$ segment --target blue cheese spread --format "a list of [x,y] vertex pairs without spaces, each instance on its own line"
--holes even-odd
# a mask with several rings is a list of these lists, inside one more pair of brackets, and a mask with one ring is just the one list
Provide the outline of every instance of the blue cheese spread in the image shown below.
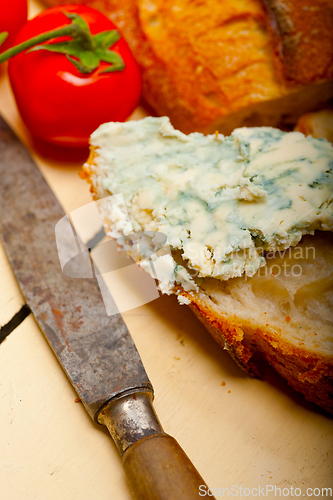
[[[223,280],[243,275],[252,276],[265,262],[263,251],[277,251],[296,245],[304,234],[311,234],[315,229],[333,230],[333,146],[324,139],[307,138],[299,132],[285,132],[269,127],[236,129],[228,138],[220,134],[205,136],[199,133],[186,135],[174,129],[166,117],[156,118],[149,117],[139,121],[103,124],[91,135],[91,144],[95,149],[94,165],[89,165],[91,178],[100,199],[113,195],[113,203],[100,209],[112,224],[111,236],[116,237],[134,231],[158,231],[166,235],[171,251],[178,251],[187,267],[201,277],[212,277]],[[172,259],[171,255],[164,255],[154,268],[161,268],[164,292],[171,290],[173,282],[180,283],[188,289],[197,288],[187,270]]]

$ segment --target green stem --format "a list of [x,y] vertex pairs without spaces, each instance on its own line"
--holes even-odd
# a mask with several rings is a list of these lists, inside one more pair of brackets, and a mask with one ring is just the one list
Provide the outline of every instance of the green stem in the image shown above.
[[[90,31],[89,26],[85,20],[76,13],[62,12],[66,17],[72,20],[71,24],[64,27],[40,34],[15,46],[0,54],[0,64],[12,57],[26,50],[33,51],[42,49],[51,52],[65,55],[70,62],[83,74],[92,73],[98,66],[102,60],[111,64],[103,73],[107,72],[122,71],[125,66],[122,57],[118,54],[109,50],[111,46],[119,40],[120,34],[115,30],[107,30],[94,35]],[[70,37],[70,40],[49,44],[44,42],[57,39],[57,37]],[[0,43],[5,40],[7,34],[4,32],[0,34]]]
[[88,34],[76,24],[73,23],[61,29],[47,32],[32,38],[7,50],[0,54],[0,64],[12,57],[23,51],[48,40],[56,38],[63,36],[72,36],[79,35],[86,39]]
[[1,33],[0,34],[0,47],[3,44],[8,37],[9,33],[7,32],[3,32]]

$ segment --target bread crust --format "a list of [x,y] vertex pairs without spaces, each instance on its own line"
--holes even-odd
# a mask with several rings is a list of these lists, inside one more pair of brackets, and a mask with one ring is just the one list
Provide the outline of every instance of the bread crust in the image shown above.
[[[277,332],[273,327],[261,325],[235,317],[231,317],[226,314],[217,317],[215,312],[195,295],[190,295],[183,291],[182,295],[187,296],[191,301],[190,307],[218,344],[227,349],[229,353],[239,366],[250,375],[261,377],[261,359],[265,359],[288,383],[295,390],[302,393],[308,401],[316,404],[329,413],[333,414],[333,359],[318,355],[303,348],[298,347],[283,339],[283,331]],[[252,342],[246,342],[249,337]]]
[[[226,0],[219,2],[212,0],[178,0],[176,4],[162,0],[126,0],[119,2],[112,0],[86,0],[82,2],[96,8],[107,14],[121,30],[140,66],[143,78],[143,99],[157,114],[169,116],[174,127],[186,133],[195,132],[212,133],[216,130],[228,135],[237,126],[258,126],[263,125],[292,127],[302,113],[323,108],[333,97],[333,43],[331,34],[333,30],[333,3],[329,0]],[[46,0],[47,4],[72,3],[71,0]]]
[[280,78],[288,88],[300,85],[309,85],[315,82],[333,80],[333,42],[332,38],[333,24],[333,3],[329,0],[273,0],[262,0],[267,13],[268,29],[271,33],[272,47],[275,58],[275,65]]

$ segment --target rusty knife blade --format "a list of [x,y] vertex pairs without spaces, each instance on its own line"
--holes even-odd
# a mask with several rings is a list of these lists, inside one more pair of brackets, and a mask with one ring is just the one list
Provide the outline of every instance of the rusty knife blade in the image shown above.
[[120,314],[107,315],[99,287],[96,279],[70,278],[61,272],[55,237],[55,225],[65,214],[59,203],[26,149],[4,121],[0,117],[0,235],[8,257],[22,291],[41,329],[91,417],[96,420],[101,408],[114,398],[132,391],[142,389],[153,392],[152,387],[130,334]]

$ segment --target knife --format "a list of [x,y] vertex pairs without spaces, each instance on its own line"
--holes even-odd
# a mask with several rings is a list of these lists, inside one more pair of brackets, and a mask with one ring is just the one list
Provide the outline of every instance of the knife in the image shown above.
[[153,389],[133,341],[120,314],[107,315],[96,279],[70,278],[61,272],[55,238],[55,226],[65,215],[59,203],[26,149],[0,116],[0,235],[6,252],[23,294],[39,326],[90,416],[94,421],[107,427],[119,451],[132,495],[136,500],[189,500],[201,498],[200,491],[209,491],[204,481],[176,440],[164,432],[153,407]]

